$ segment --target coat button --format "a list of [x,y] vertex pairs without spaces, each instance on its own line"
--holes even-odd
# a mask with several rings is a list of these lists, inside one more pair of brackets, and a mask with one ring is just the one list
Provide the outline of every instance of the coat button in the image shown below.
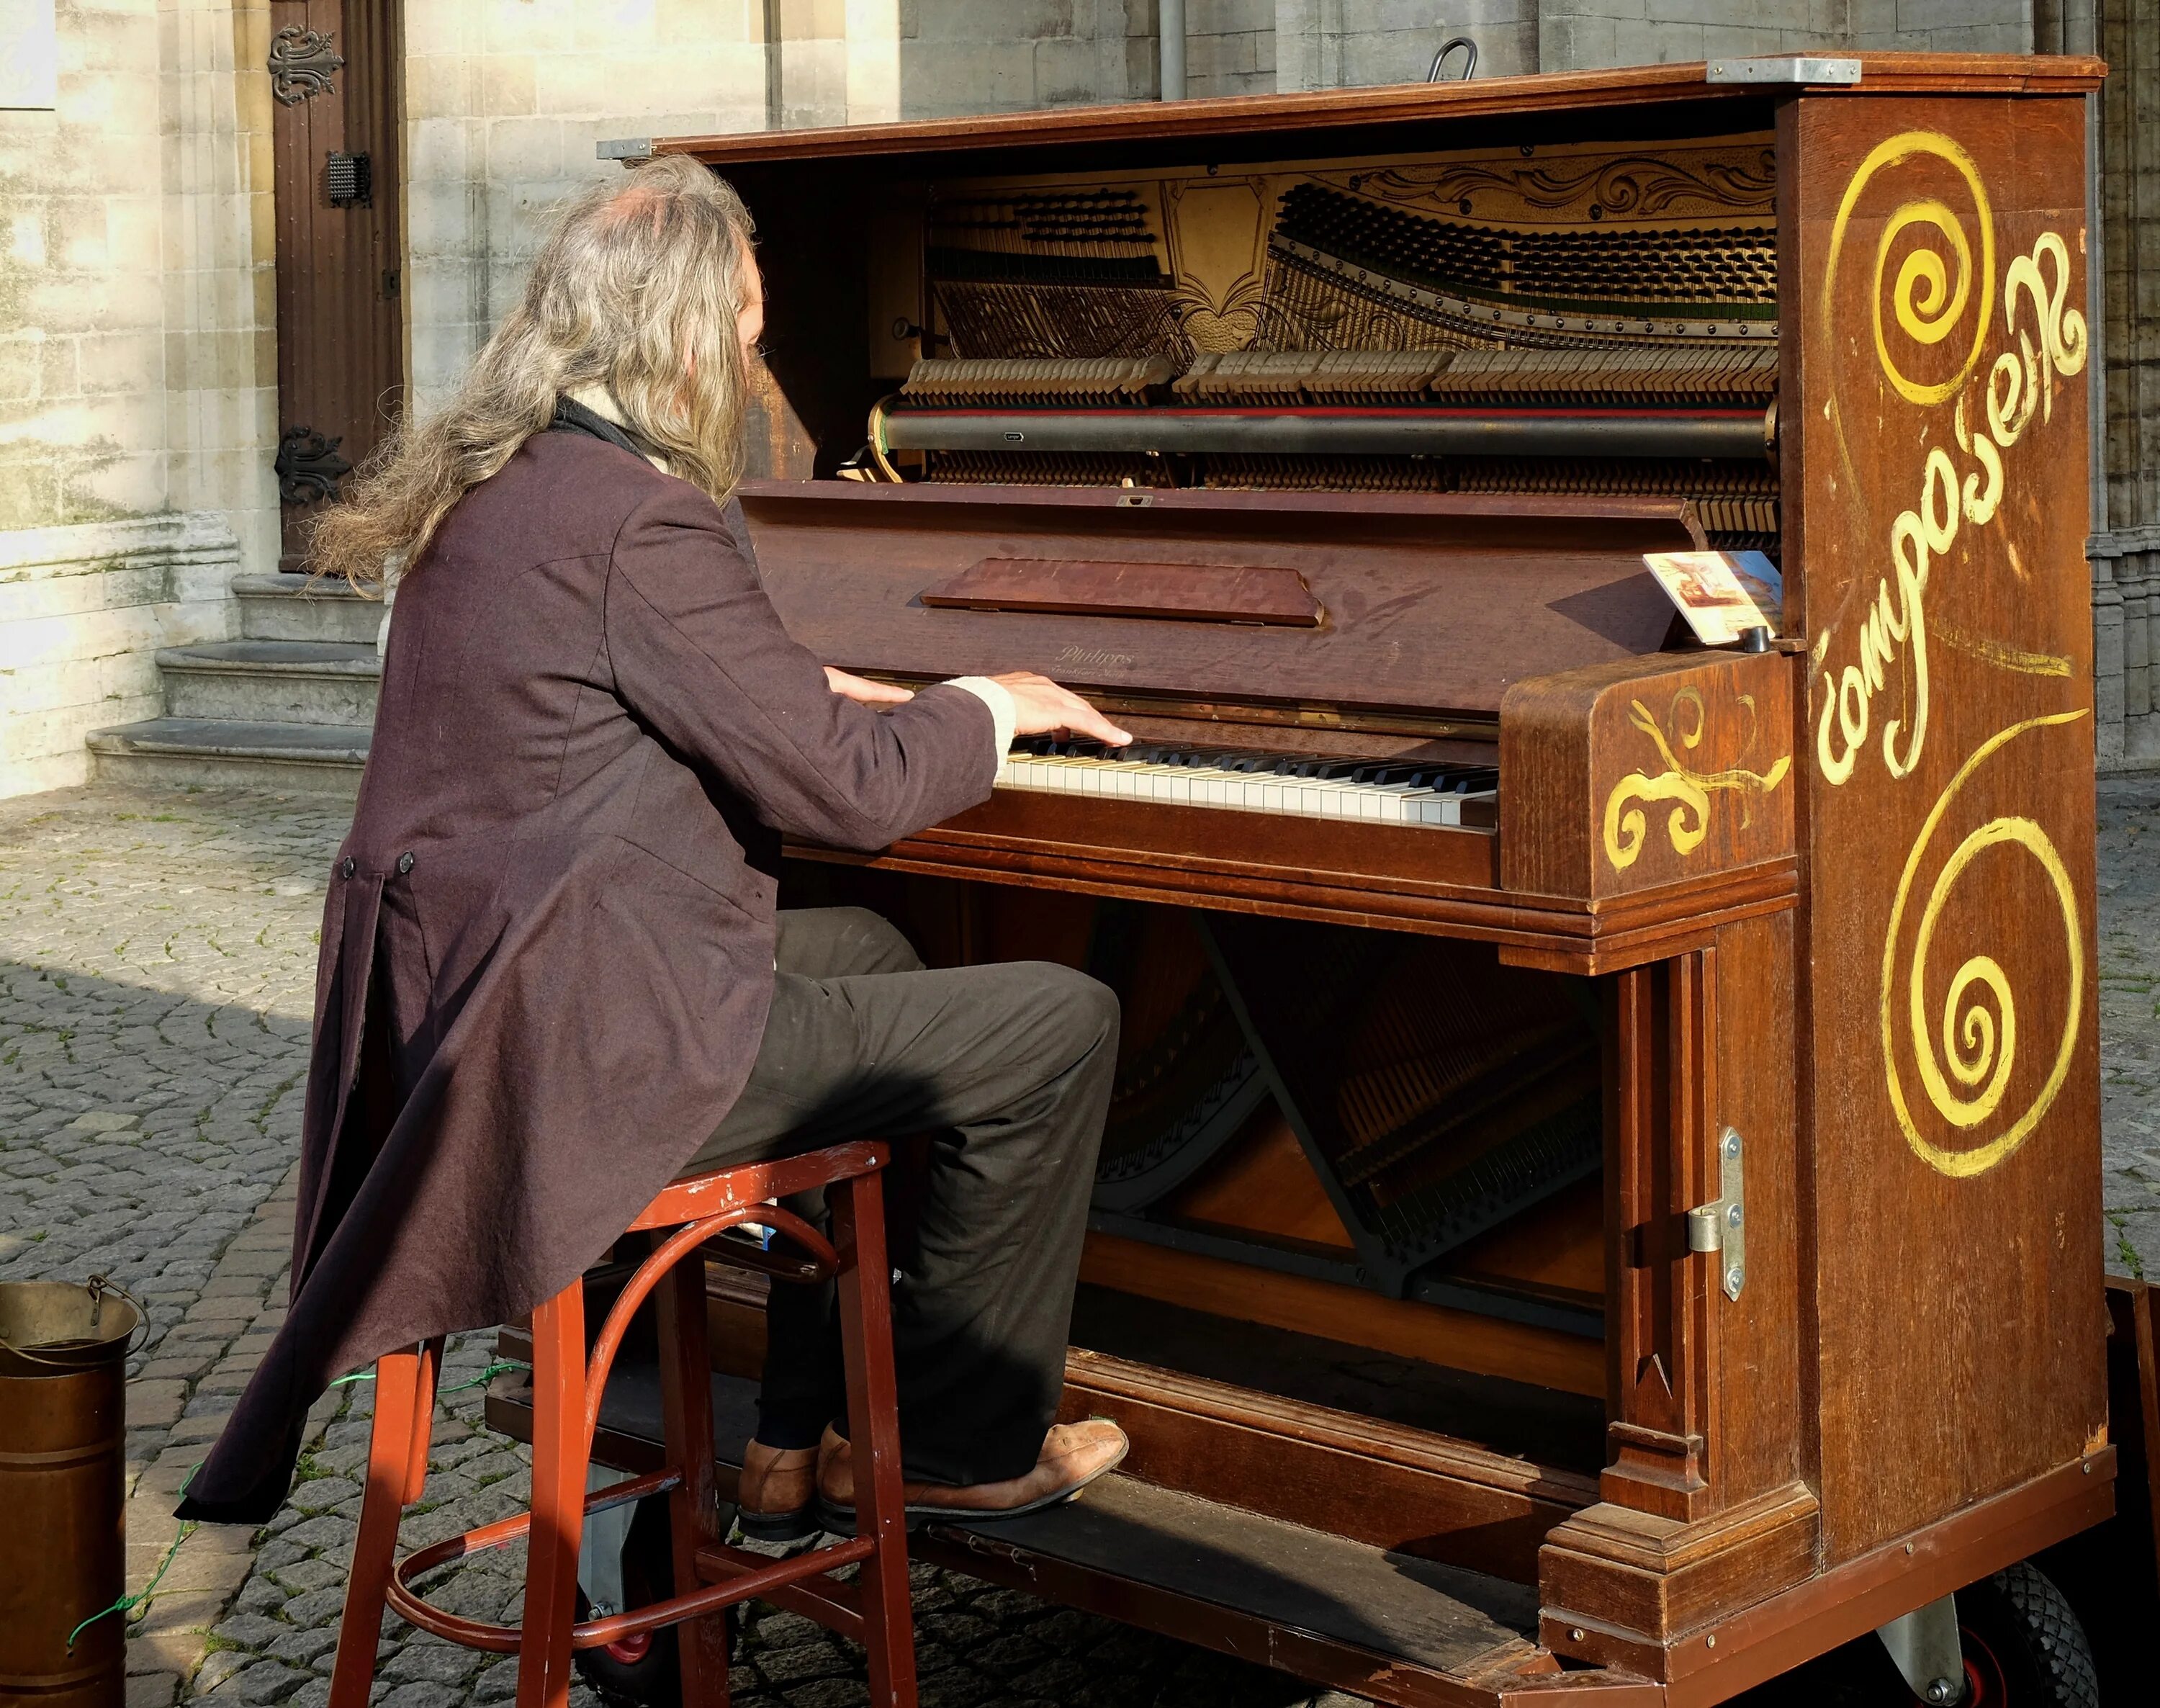
[[340,870],[343,877],[349,879],[354,876],[356,870],[356,862],[353,857],[348,856],[342,860]]
[[401,875],[409,874],[416,863],[413,853],[407,852],[401,854],[397,862],[397,870]]

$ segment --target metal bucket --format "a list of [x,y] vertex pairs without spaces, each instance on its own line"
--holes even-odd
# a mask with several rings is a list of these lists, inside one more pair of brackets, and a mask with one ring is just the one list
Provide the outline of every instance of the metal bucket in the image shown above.
[[79,1624],[118,1601],[125,1592],[123,1498],[126,1360],[142,1315],[132,1301],[101,1283],[0,1282],[0,1700],[44,1708],[122,1708],[125,1696],[124,1615],[98,1618],[68,1643]]

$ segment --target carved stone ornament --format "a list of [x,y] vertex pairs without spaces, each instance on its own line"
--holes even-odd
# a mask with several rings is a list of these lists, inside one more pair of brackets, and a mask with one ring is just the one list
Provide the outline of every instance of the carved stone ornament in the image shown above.
[[296,427],[283,430],[273,467],[278,478],[280,497],[286,505],[304,506],[324,500],[335,501],[339,496],[339,482],[353,466],[337,453],[341,438],[328,438],[309,427]]
[[346,64],[334,47],[333,33],[291,25],[278,30],[273,38],[267,65],[273,77],[273,93],[278,102],[289,106],[319,94],[334,92],[333,74]]

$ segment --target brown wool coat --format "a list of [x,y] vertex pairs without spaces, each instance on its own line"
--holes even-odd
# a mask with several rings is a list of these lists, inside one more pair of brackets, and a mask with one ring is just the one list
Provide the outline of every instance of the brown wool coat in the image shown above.
[[990,712],[963,689],[934,688],[882,716],[829,693],[818,661],[788,639],[720,509],[697,490],[602,440],[559,431],[540,434],[459,505],[397,597],[371,751],[350,833],[332,867],[324,920],[288,1316],[190,1487],[185,1514],[259,1524],[286,1494],[307,1409],[334,1378],[400,1346],[518,1316],[587,1268],[692,1155],[734,1103],[757,1052],[771,991],[778,832],[871,850],[985,799],[995,770]]

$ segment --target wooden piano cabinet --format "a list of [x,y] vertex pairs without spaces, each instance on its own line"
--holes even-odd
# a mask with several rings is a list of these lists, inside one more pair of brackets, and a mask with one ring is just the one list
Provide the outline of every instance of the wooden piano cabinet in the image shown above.
[[[1809,638],[1807,691],[1796,705],[1803,883],[1798,1051],[1811,1345],[1805,1384],[1818,1429],[1825,1564],[1851,1560],[1972,1504],[2084,1462],[2105,1434],[2094,895],[2095,800],[2087,484],[2090,358],[2084,101],[2080,98],[1797,98],[1779,112],[1781,299],[1790,305],[1784,384],[1804,400],[1784,438],[1788,623]],[[1939,265],[1947,293],[1924,313],[1920,274]]]

